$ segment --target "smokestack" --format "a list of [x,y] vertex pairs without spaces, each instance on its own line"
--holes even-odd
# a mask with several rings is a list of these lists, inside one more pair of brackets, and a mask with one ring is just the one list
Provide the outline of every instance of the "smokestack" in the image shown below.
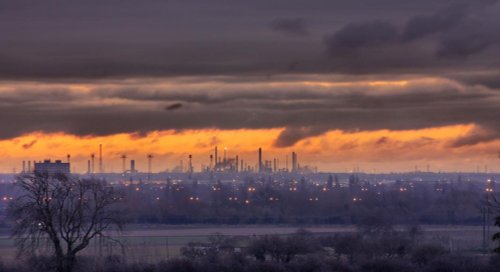
[[88,167],[87,174],[91,174],[91,162],[92,161],[88,160]]
[[121,157],[122,161],[122,166],[123,174],[127,173],[126,172],[126,159],[127,157],[124,153]]
[[242,168],[240,168],[242,173],[243,171],[244,173],[244,162],[242,158],[240,166],[241,165],[240,167]]
[[189,174],[192,174],[193,172],[192,157],[191,153],[190,155],[189,153],[188,160],[188,170]]
[[94,174],[95,168],[95,154],[91,154],[91,174]]
[[135,164],[135,160],[131,160],[130,163],[130,169],[131,173],[135,173],[136,171]]
[[26,163],[23,159],[22,164],[22,173],[24,174],[26,171],[25,167]]
[[69,154],[67,154],[67,163],[71,163],[70,162],[71,155]]
[[235,172],[238,172],[239,170],[239,158],[237,154],[236,158],[235,167]]
[[218,153],[217,146],[215,146],[215,153],[214,151],[215,155],[214,153],[215,159],[215,164],[219,163],[218,162]]
[[99,147],[99,173],[102,174],[103,172],[103,165],[102,150],[102,144],[100,144]]
[[210,160],[210,164],[209,168],[210,170],[214,170],[213,159],[213,155],[212,154],[209,156]]
[[258,152],[258,172],[261,173],[262,171],[262,148],[259,147]]
[[292,172],[298,171],[297,170],[297,154],[294,152],[292,152]]
[[152,162],[153,156],[152,154],[148,154],[147,156],[148,160],[148,181],[150,182],[152,178]]
[[277,172],[277,162],[276,158],[274,158],[273,163],[273,172]]

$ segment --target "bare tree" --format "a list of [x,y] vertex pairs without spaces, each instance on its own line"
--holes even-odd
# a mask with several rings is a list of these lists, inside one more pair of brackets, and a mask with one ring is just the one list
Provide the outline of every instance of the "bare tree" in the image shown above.
[[125,221],[123,215],[120,211],[120,204],[121,196],[116,189],[110,186],[104,181],[93,179],[84,180],[68,177],[64,175],[35,174],[17,177],[16,184],[21,190],[21,195],[10,204],[8,212],[13,222],[13,235],[19,250],[19,254],[34,253],[40,246],[42,241],[47,241],[53,251],[57,272],[67,272],[73,269],[77,254],[88,246],[93,238],[102,237],[114,240],[107,233],[113,230],[121,231]]

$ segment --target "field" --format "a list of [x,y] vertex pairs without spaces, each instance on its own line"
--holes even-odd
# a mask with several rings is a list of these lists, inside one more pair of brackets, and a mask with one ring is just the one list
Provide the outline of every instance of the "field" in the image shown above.
[[[129,230],[116,237],[124,246],[122,247],[115,243],[96,240],[82,253],[85,255],[94,256],[125,255],[129,261],[153,262],[178,256],[181,248],[191,242],[199,242],[206,241],[209,236],[216,233],[234,237],[249,237],[270,234],[286,235],[296,231],[298,227],[286,226],[175,226],[151,225],[136,225],[130,227]],[[482,226],[422,226],[423,234],[423,240],[442,244],[451,251],[458,251],[479,252],[482,248]],[[0,236],[0,259],[4,262],[13,262],[16,258],[16,249],[13,240],[6,236]],[[303,227],[316,235],[323,235],[353,232],[357,229],[353,226],[310,226],[312,227]]]

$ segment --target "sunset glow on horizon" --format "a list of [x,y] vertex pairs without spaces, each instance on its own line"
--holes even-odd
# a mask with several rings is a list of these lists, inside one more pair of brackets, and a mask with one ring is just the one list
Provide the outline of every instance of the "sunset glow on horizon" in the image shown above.
[[[111,172],[121,172],[121,155],[126,154],[129,159],[136,159],[139,169],[146,170],[146,155],[151,153],[154,157],[153,171],[172,170],[182,160],[187,161],[187,154],[192,154],[195,167],[199,170],[202,164],[208,165],[209,161],[208,155],[212,153],[215,146],[228,148],[228,157],[233,157],[237,155],[253,168],[257,162],[257,148],[262,147],[267,159],[277,158],[284,168],[285,157],[294,151],[299,153],[300,162],[304,165],[317,166],[319,171],[351,171],[354,166],[368,172],[412,171],[417,164],[423,171],[428,163],[442,171],[459,171],[468,165],[471,172],[478,165],[482,166],[497,155],[491,153],[492,148],[499,144],[499,141],[470,147],[450,147],[451,143],[458,138],[467,134],[474,129],[473,125],[452,126],[415,130],[392,131],[388,130],[364,131],[353,132],[334,130],[299,141],[295,145],[284,148],[277,147],[273,144],[283,128],[252,130],[195,130],[175,131],[171,130],[150,132],[144,135],[125,133],[106,136],[79,136],[62,133],[50,133],[36,132],[6,140],[0,141],[2,148],[0,152],[2,172],[11,172],[14,167],[20,170],[20,161],[38,161],[46,159],[54,159],[66,160],[66,155],[71,154],[73,169],[80,173],[86,172],[87,161],[92,153],[97,154],[99,144],[103,144],[103,155],[105,163],[105,170]],[[491,164],[490,170],[500,169]]]

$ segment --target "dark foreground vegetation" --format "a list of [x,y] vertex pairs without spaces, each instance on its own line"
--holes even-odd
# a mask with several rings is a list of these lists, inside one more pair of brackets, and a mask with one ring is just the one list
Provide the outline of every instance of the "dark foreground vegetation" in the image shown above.
[[[420,180],[408,180],[384,181],[381,177],[361,176],[355,175],[340,177],[332,175],[314,179],[309,177],[267,176],[249,174],[233,181],[222,181],[215,179],[198,181],[196,177],[181,179],[169,179],[146,183],[139,182],[116,183],[112,186],[121,191],[124,197],[121,202],[127,210],[126,214],[130,223],[193,224],[346,224],[357,224],[370,214],[385,214],[392,224],[434,224],[479,225],[483,223],[484,202],[498,195],[494,179],[480,179],[474,176],[470,177],[454,176],[449,175],[440,177],[433,176]],[[0,184],[0,195],[8,199],[0,202],[0,226],[9,227],[2,223],[10,197],[14,199],[22,193],[12,184]]]
[[[500,259],[484,247],[484,251],[457,252],[441,244],[425,239],[417,226],[421,223],[476,223],[493,221],[499,210],[493,179],[485,183],[463,181],[431,182],[415,182],[371,183],[351,176],[346,186],[342,186],[337,178],[330,176],[324,184],[304,180],[245,179],[241,182],[224,183],[217,181],[201,184],[196,181],[137,184],[123,184],[112,186],[102,179],[80,179],[72,177],[37,174],[18,177],[13,197],[8,199],[8,222],[20,254],[20,261],[15,264],[0,264],[0,271],[55,271],[62,272],[85,271],[282,271],[448,271],[499,271]],[[182,256],[155,263],[128,263],[126,255],[89,257],[83,253],[94,239],[106,239],[121,244],[109,233],[120,230],[128,222],[197,223],[342,223],[358,225],[358,232],[333,235],[315,235],[303,230],[292,235],[237,238],[218,235],[211,236],[208,242],[190,244],[182,249]],[[412,226],[404,230],[393,228],[394,224]],[[50,243],[48,248],[41,247],[39,242],[44,239]],[[491,237],[498,242],[500,233]],[[500,219],[496,217],[496,225],[500,226]]]
[[366,180],[356,175],[352,175],[346,180],[341,180],[334,175],[320,181],[309,180],[305,178],[291,179],[276,177],[261,177],[253,175],[236,182],[222,182],[215,180],[203,183],[196,180],[174,181],[169,179],[164,183],[141,183],[124,186],[129,213],[131,220],[137,223],[194,224],[359,224],[367,215],[378,214],[385,214],[392,224],[482,224],[482,209],[485,200],[497,194],[494,179],[479,181],[467,180],[458,175],[451,180],[404,181],[381,182],[374,180]]
[[[330,236],[317,236],[302,230],[292,235],[284,236],[273,235],[238,239],[217,235],[211,236],[206,243],[193,243],[182,249],[182,256],[154,263],[129,263],[126,258],[118,256],[103,257],[97,260],[79,256],[73,271],[132,272],[179,272],[202,271],[206,272],[271,271],[295,271],[308,272],[351,271],[382,272],[429,271],[442,272],[499,271],[500,263],[500,255],[484,255],[480,253],[455,253],[440,245],[428,243],[420,237],[418,229],[411,229],[407,231],[400,231],[373,229],[365,229],[355,233]],[[0,271],[55,271],[54,260],[48,257],[37,256],[13,266],[0,265]]]

